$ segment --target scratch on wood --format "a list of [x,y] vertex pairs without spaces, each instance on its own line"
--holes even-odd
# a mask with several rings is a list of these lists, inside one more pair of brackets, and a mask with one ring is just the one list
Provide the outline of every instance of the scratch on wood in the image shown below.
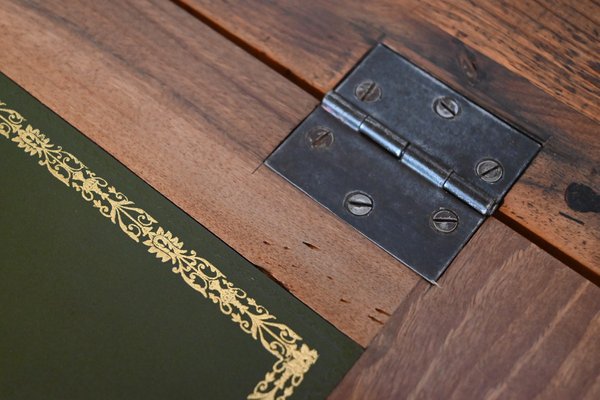
[[319,250],[319,248],[315,245],[305,241],[302,242],[302,243],[311,249],[315,250]]
[[582,221],[561,211],[559,211],[559,215],[560,215],[581,225],[585,225],[586,224]]
[[379,308],[375,308],[375,310],[379,313],[380,313],[389,317],[390,315],[391,317],[391,314],[384,310]]
[[384,322],[383,322],[375,317],[371,315],[368,315],[369,319],[370,319],[375,322],[379,324],[384,325]]

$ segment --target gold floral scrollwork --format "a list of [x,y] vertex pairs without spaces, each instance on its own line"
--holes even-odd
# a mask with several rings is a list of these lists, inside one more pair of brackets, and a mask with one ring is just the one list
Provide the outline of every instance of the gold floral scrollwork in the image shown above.
[[24,152],[38,159],[38,164],[44,167],[58,180],[79,192],[84,200],[89,202],[133,240],[146,246],[148,251],[163,263],[170,264],[173,272],[178,275],[193,289],[217,305],[221,311],[276,358],[273,367],[255,387],[247,399],[258,400],[283,400],[289,397],[302,382],[305,375],[318,358],[318,353],[303,342],[302,338],[286,325],[280,322],[264,307],[260,305],[242,289],[237,287],[216,267],[208,261],[198,256],[194,250],[187,250],[181,240],[165,229],[150,215],[103,179],[90,170],[74,155],[51,143],[49,138],[29,124],[25,125],[25,119],[17,111],[5,108],[6,104],[0,101],[0,135],[16,143]]

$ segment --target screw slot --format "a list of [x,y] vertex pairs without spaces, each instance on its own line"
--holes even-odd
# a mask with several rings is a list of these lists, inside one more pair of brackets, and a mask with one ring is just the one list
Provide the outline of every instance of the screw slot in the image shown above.
[[375,102],[379,100],[382,96],[382,90],[380,86],[375,82],[370,80],[366,80],[356,86],[354,92],[356,98],[364,102]]
[[373,201],[370,196],[363,192],[355,192],[347,195],[344,204],[346,209],[352,214],[356,216],[366,216],[372,211],[373,207]]
[[440,209],[431,214],[431,225],[433,229],[439,232],[444,233],[451,233],[458,227],[459,221],[457,214],[454,211],[446,209]]
[[460,106],[456,100],[452,98],[447,96],[443,96],[435,99],[433,106],[434,111],[441,117],[445,119],[452,119],[456,117],[460,112]]
[[488,159],[482,161],[477,164],[476,168],[476,172],[479,177],[484,181],[488,183],[493,183],[497,182],[502,178],[503,174],[503,168],[501,164],[497,161],[492,159]]
[[309,131],[307,134],[307,138],[312,148],[318,149],[322,149],[327,148],[332,145],[334,140],[334,136],[331,130],[327,128],[321,126],[317,126]]

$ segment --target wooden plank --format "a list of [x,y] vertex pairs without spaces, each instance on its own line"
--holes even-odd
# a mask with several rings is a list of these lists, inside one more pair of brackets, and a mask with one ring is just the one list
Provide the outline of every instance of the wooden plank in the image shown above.
[[[600,157],[600,143],[597,139],[600,97],[597,56],[600,50],[596,25],[591,19],[600,8],[591,2],[578,2],[576,6],[565,0],[559,4],[547,1],[526,4],[518,1],[500,2],[442,2],[438,0],[389,2],[383,0],[371,2],[269,1],[227,3],[198,0],[177,0],[187,10],[318,96],[332,88],[376,41],[382,40],[410,59],[441,78],[469,97],[537,137],[544,145],[543,151],[509,194],[500,210],[503,219],[577,270],[598,282],[600,275],[600,213],[593,192],[600,193],[600,176],[596,162]],[[576,196],[577,201],[564,201]]]
[[600,121],[600,114],[597,54],[600,48],[597,16],[600,10],[593,0],[578,1],[576,5],[570,0],[485,1],[473,2],[466,0],[447,2],[436,0],[414,0],[357,2],[337,1],[257,1],[245,4],[204,0],[174,0],[229,33],[290,71],[321,92],[331,89],[374,41],[384,37],[400,41],[426,39],[420,32],[411,32],[403,25],[410,19],[427,22],[442,29],[468,46],[527,79],[550,94],[596,121]]
[[[110,153],[168,198],[283,285],[304,302],[359,343],[366,345],[420,278],[260,164],[268,154],[317,103],[315,99],[171,3],[138,1],[69,2],[41,1],[5,2],[0,10],[2,25],[0,36],[3,46],[0,69]],[[142,202],[131,194],[132,201]]]
[[600,121],[600,104],[597,99],[600,94],[598,54],[600,50],[598,25],[587,17],[600,14],[600,8],[592,0],[576,1],[582,9],[577,13],[572,7],[574,2],[569,0],[513,0],[505,2],[487,1],[481,2],[475,7],[466,0],[448,3],[436,0],[428,0],[414,10],[420,18],[428,21],[517,73],[526,77],[534,84],[553,96],[596,121]]
[[458,256],[452,273],[442,277],[439,289],[422,284],[417,285],[330,398],[343,399],[441,398],[448,399],[482,398],[491,399],[507,398],[516,399],[551,398],[555,399],[598,398],[600,393],[600,289],[493,219],[479,231],[471,244],[479,248],[479,252],[463,253]]

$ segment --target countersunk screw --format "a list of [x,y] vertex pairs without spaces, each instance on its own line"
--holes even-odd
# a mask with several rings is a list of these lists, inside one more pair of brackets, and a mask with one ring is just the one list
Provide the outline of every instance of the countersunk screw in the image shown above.
[[443,233],[449,233],[455,230],[458,226],[459,222],[458,217],[456,213],[450,210],[446,209],[439,209],[432,214],[431,219],[431,223],[433,228],[437,231]]
[[434,111],[441,117],[447,119],[453,119],[458,115],[460,111],[460,107],[457,101],[452,98],[447,96],[437,98],[434,102]]
[[503,167],[498,161],[490,159],[480,161],[476,167],[476,172],[479,177],[484,181],[490,183],[494,183],[498,181],[502,178],[503,174]]
[[329,147],[334,141],[334,137],[332,131],[327,128],[319,126],[310,130],[307,135],[308,140],[310,144],[313,148],[321,149]]
[[368,80],[356,85],[354,93],[356,98],[364,102],[374,102],[379,100],[382,96],[382,90],[380,86],[376,82]]
[[373,201],[371,197],[365,193],[361,192],[355,192],[348,195],[347,196],[344,203],[347,210],[351,213],[356,216],[364,216],[368,214],[372,211],[373,207]]

